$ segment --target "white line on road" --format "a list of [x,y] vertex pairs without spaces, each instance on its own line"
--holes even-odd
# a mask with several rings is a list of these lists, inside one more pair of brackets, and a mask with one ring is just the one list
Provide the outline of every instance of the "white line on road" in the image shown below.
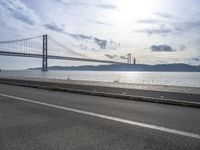
[[198,134],[182,131],[168,128],[162,127],[160,126],[143,123],[129,120],[120,118],[107,115],[105,115],[97,113],[86,111],[81,110],[67,107],[51,104],[43,102],[41,102],[34,100],[23,98],[18,97],[4,94],[0,93],[0,97],[1,96],[18,100],[31,103],[37,104],[50,107],[53,108],[69,111],[77,113],[91,116],[95,117],[109,120],[123,123],[135,126],[144,127],[142,128],[147,128],[164,132],[180,135],[192,138],[199,139],[200,141],[200,135]]

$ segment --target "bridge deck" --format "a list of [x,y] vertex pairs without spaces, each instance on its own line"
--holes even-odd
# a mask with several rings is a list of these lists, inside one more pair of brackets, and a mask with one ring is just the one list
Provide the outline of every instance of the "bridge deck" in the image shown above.
[[[124,64],[123,62],[111,61],[106,60],[92,59],[82,58],[72,57],[60,56],[48,55],[48,59],[55,59],[64,60],[79,61],[91,62],[106,63],[122,64]],[[24,53],[10,52],[4,51],[0,51],[0,55],[7,56],[23,57],[41,58],[43,58],[43,55],[42,54],[38,54]]]

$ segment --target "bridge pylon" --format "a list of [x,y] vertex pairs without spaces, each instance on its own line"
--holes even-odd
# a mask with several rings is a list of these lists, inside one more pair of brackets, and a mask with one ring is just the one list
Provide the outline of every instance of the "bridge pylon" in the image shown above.
[[42,64],[42,71],[48,71],[48,53],[47,55],[48,47],[48,39],[47,34],[45,35],[43,35],[43,49]]

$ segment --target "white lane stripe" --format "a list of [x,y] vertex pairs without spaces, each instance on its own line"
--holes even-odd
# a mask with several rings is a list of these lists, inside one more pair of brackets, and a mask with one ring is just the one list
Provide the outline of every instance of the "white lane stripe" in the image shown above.
[[162,127],[160,126],[143,123],[120,118],[107,115],[100,114],[87,111],[85,111],[77,109],[66,107],[52,104],[44,103],[46,102],[41,102],[34,100],[23,98],[18,97],[4,94],[0,93],[0,97],[1,96],[18,100],[31,103],[37,104],[50,107],[53,108],[69,111],[86,115],[93,116],[95,117],[109,120],[123,123],[135,126],[144,127],[142,128],[147,128],[164,132],[180,135],[192,138],[199,139],[200,141],[200,135],[198,134],[182,131],[168,128]]

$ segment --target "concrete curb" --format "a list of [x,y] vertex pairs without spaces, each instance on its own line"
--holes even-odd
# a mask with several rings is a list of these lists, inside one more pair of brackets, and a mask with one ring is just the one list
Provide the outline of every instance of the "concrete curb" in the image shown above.
[[19,80],[3,81],[1,79],[0,83],[5,84],[21,86],[28,87],[43,89],[57,91],[67,92],[81,94],[91,95],[96,96],[100,96],[114,98],[125,99],[129,100],[142,101],[158,103],[166,104],[183,106],[194,107],[200,108],[200,103],[196,102],[192,102],[177,100],[168,99],[160,98],[156,98],[141,96],[137,96],[124,94],[108,93],[109,92],[92,91],[79,89],[65,88],[57,86],[47,85],[44,86],[40,84],[29,83],[32,81],[28,81],[28,83],[25,83],[26,81]]

